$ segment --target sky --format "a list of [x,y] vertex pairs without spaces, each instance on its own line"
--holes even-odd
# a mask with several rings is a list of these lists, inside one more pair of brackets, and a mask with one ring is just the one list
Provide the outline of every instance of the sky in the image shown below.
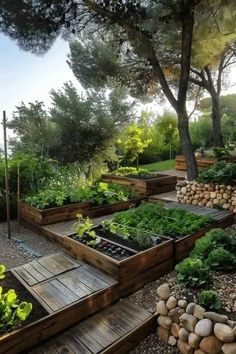
[[[39,56],[20,50],[16,43],[0,33],[0,47],[1,51],[0,60],[0,121],[2,121],[2,111],[6,109],[7,119],[11,118],[12,112],[17,104],[18,106],[23,100],[25,103],[37,101],[44,101],[46,105],[50,105],[50,97],[49,93],[52,88],[59,89],[63,86],[63,83],[70,80],[77,86],[76,80],[66,61],[69,50],[68,43],[60,39],[56,41],[51,49],[43,56]],[[0,147],[3,141],[2,126],[0,126]]]
[[[4,35],[0,33],[0,47],[1,51],[0,60],[0,123],[2,120],[2,111],[6,109],[7,118],[10,119],[15,107],[23,101],[26,103],[35,101],[36,100],[45,102],[46,106],[50,106],[50,97],[49,93],[52,88],[56,90],[62,88],[63,83],[70,80],[79,90],[79,85],[74,76],[66,61],[69,50],[68,43],[61,39],[57,40],[49,51],[43,56],[37,56],[31,53],[20,50],[16,43]],[[223,94],[236,92],[236,67],[234,67],[230,75],[231,80],[229,89],[223,92]],[[3,136],[2,127],[0,124],[0,148],[3,143]],[[157,106],[153,104],[153,110],[158,110]]]

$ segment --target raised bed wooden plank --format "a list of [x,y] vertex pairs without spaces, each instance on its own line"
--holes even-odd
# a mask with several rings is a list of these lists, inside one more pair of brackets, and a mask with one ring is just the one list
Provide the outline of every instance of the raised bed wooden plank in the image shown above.
[[147,177],[146,179],[133,176],[130,177],[128,176],[102,175],[102,180],[106,182],[118,183],[119,184],[133,186],[136,192],[140,194],[145,196],[149,196],[154,194],[167,192],[175,189],[177,181],[177,177],[169,175],[161,174],[157,174],[152,177]]
[[23,201],[20,201],[19,210],[20,215],[20,219],[27,222],[36,223],[42,225],[47,225],[59,222],[68,220],[75,219],[77,214],[81,213],[90,207],[90,203],[78,203],[66,205],[45,209],[42,210],[29,205]]
[[[43,344],[39,347],[29,353],[30,354],[38,354],[37,350],[44,350],[44,354],[51,354],[48,349],[48,345],[52,345],[57,349],[59,353],[88,354],[96,354],[100,353],[107,354],[123,354],[127,353],[143,339],[147,335],[154,331],[155,326],[156,316],[143,309],[127,300],[121,302],[107,308],[106,309],[73,327],[71,329]],[[129,312],[132,308],[132,321],[130,322]]]
[[68,252],[75,256],[88,262],[96,266],[114,277],[114,279],[119,280],[121,283],[126,282],[136,276],[138,277],[143,272],[157,264],[160,264],[173,257],[173,250],[174,248],[173,241],[167,238],[159,245],[154,246],[144,251],[138,252],[120,261],[109,256],[95,249],[85,245],[70,237],[65,237],[64,245]]
[[[69,270],[57,275],[48,272],[49,278],[31,286],[14,270],[10,271],[21,283],[33,298],[37,300],[42,307],[45,314],[41,319],[31,323],[5,335],[0,336],[0,354],[17,354],[23,352],[28,352],[28,349],[39,343],[40,341],[45,340],[91,315],[118,300],[118,283],[108,277],[98,270],[95,270],[95,273],[92,277],[92,271],[93,267],[86,265],[82,276],[87,275],[86,282],[94,283],[94,276],[97,279],[96,286],[87,287],[80,278],[79,269],[83,267],[84,262],[78,262],[79,267]],[[66,275],[75,272],[74,284],[79,284],[87,289],[87,293],[81,293],[77,294],[72,287],[71,290],[64,280]],[[71,263],[78,264],[70,257],[65,255],[64,266],[72,266]],[[49,344],[49,353],[54,353],[54,348],[56,352],[59,347]],[[45,353],[46,350],[44,346],[38,353]],[[58,254],[53,258],[57,260]]]
[[[208,168],[215,164],[217,161],[216,159],[212,159],[206,158],[202,157],[204,158],[198,158],[196,159],[197,163],[198,169],[201,170]],[[187,170],[186,164],[186,160],[185,160],[184,156],[180,155],[175,157],[175,168],[176,170],[185,171]]]

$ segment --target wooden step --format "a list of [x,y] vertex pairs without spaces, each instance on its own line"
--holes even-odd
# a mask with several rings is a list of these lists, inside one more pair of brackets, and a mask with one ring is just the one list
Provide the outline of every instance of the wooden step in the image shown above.
[[57,354],[61,353],[76,354],[96,354],[100,353],[105,354],[123,354],[127,353],[149,334],[153,332],[155,327],[156,316],[145,310],[139,306],[126,299],[101,311],[80,323],[77,324],[68,330],[44,343],[30,352],[30,354]]
[[101,271],[84,262],[73,258],[63,253],[59,253],[50,256],[44,257],[24,265],[11,270],[11,272],[24,287],[38,302],[46,311],[47,315],[16,330],[0,338],[0,354],[4,353],[13,354],[24,352],[28,349],[57,334],[102,309],[117,301],[119,297],[118,282],[111,278]]

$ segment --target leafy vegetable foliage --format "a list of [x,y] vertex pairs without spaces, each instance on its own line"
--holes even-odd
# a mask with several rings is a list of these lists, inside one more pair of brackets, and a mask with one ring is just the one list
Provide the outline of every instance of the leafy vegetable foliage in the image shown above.
[[198,181],[204,183],[215,183],[227,185],[235,185],[236,181],[236,164],[232,163],[227,163],[222,161],[215,164],[210,168],[201,172],[198,178]]
[[191,256],[197,258],[202,259],[209,267],[213,269],[226,270],[232,270],[236,269],[236,258],[235,253],[236,237],[235,233],[230,234],[221,229],[213,229],[207,233],[204,237],[196,241],[195,247],[191,253]]
[[[18,327],[21,323],[27,319],[32,310],[32,304],[28,302],[24,301],[20,302],[14,289],[9,289],[7,292],[3,293],[3,289],[4,288],[0,287],[0,333],[4,333],[13,328]],[[3,279],[5,276],[5,266],[0,263],[0,279]]]
[[121,167],[116,170],[111,172],[110,174],[113,175],[120,176],[137,175],[149,175],[150,173],[147,169],[143,169],[143,168],[138,169],[134,167]]
[[93,186],[91,186],[80,181],[80,185],[74,186],[69,183],[64,182],[66,183],[57,185],[53,185],[49,188],[42,190],[36,195],[28,196],[25,200],[28,204],[40,209],[50,208],[51,207],[74,203],[89,202],[94,206],[99,206],[109,204],[113,204],[120,201],[126,201],[133,198],[137,197],[136,193],[135,193],[131,187],[127,186],[122,186],[115,184],[99,183]]
[[[150,231],[154,234],[170,236],[174,237],[179,236],[185,236],[194,232],[198,230],[207,224],[213,219],[207,216],[200,216],[190,213],[189,213],[184,210],[176,208],[174,209],[166,209],[163,205],[157,204],[147,203],[143,204],[136,208],[132,208],[127,211],[120,212],[113,214],[112,222],[119,225],[122,225],[123,229],[126,228],[125,232],[129,235],[132,229],[129,228],[135,228],[143,230]],[[108,221],[107,227],[111,226]]]
[[202,291],[199,296],[199,304],[206,307],[208,310],[215,311],[219,310],[222,306],[219,296],[219,295],[216,291],[210,290],[205,290],[207,291]]
[[208,274],[209,270],[202,260],[195,258],[197,259],[191,258],[186,258],[176,266],[177,276],[177,280],[181,286],[186,287],[184,288],[193,287],[200,287],[204,285],[207,281],[209,276]]

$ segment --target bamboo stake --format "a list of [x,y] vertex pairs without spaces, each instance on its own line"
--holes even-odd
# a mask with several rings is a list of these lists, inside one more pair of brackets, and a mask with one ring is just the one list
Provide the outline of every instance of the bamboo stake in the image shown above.
[[3,111],[3,122],[4,140],[4,148],[5,166],[5,182],[6,196],[6,200],[7,218],[8,235],[8,239],[11,239],[11,235],[10,216],[10,209],[9,190],[8,169],[8,165],[7,146],[7,137],[6,118],[6,111]]
[[20,163],[18,160],[17,167],[17,232],[19,235],[20,229]]

